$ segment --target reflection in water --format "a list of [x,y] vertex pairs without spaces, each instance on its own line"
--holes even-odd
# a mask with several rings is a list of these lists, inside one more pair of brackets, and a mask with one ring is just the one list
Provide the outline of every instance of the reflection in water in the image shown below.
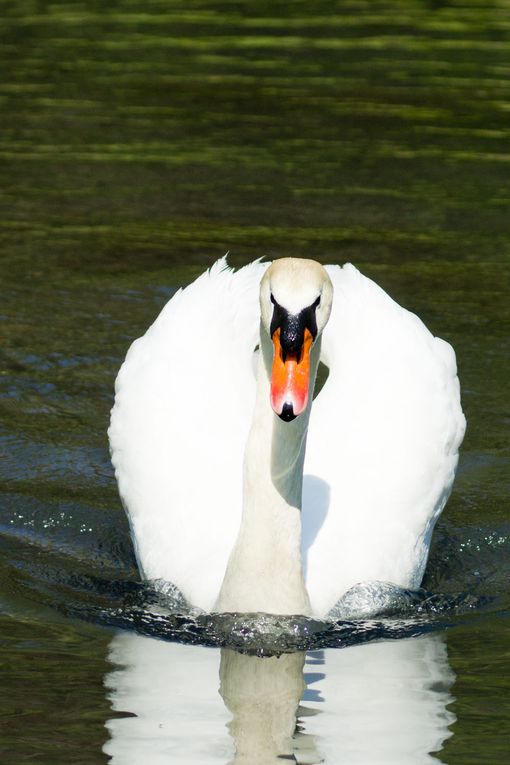
[[452,698],[450,692],[454,677],[447,660],[446,645],[440,635],[360,645],[343,649],[311,652],[307,657],[303,676],[304,654],[297,653],[268,658],[241,655],[229,649],[218,650],[164,642],[124,632],[113,638],[109,659],[119,667],[106,677],[113,709],[120,714],[106,723],[111,737],[104,749],[114,765],[128,765],[142,762],[152,765],[175,762],[268,765],[288,760],[311,765],[318,762],[375,765],[385,763],[408,765],[437,762],[429,753],[437,751],[451,734],[449,727],[456,717],[446,709]]
[[437,761],[428,753],[440,751],[445,740],[452,734],[447,727],[455,721],[455,717],[446,707],[453,699],[450,692],[455,677],[448,663],[446,645],[441,635],[429,636],[361,645],[346,649],[314,652],[311,657],[320,673],[305,679],[307,686],[319,691],[321,699],[308,701],[307,690],[303,699],[312,708],[322,711],[307,722],[307,731],[316,736],[325,762],[371,765],[420,765]]
[[[232,716],[229,726],[235,748],[235,757],[230,761],[231,765],[281,765],[282,757],[293,761],[297,749],[306,749],[307,736],[295,736],[298,705],[305,689],[303,670],[305,655],[301,652],[263,659],[238,653],[230,649],[222,649],[220,668],[220,693]],[[322,758],[304,759],[297,758],[298,762],[319,763]]]
[[219,650],[160,641],[130,633],[120,633],[113,638],[110,649],[110,661],[122,667],[106,676],[106,686],[111,689],[110,697],[113,710],[137,716],[110,719],[106,724],[111,738],[104,748],[114,765],[167,765],[171,763],[227,763],[232,755],[233,748],[225,729],[230,717],[218,693]]

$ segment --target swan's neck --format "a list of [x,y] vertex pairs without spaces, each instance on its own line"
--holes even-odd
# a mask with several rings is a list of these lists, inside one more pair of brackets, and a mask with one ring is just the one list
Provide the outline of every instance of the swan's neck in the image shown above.
[[239,534],[228,563],[225,576],[215,610],[220,611],[262,612],[281,614],[309,614],[311,609],[304,581],[301,559],[301,501],[306,438],[313,390],[320,353],[320,338],[314,345],[311,352],[309,400],[306,410],[292,422],[283,422],[273,411],[270,404],[270,378],[273,354],[272,342],[262,327],[257,375],[257,392],[253,421],[245,450],[242,519]]

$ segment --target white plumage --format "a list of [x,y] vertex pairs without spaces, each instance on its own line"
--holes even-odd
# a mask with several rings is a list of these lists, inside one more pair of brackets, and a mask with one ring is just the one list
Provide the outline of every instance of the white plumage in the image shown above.
[[[433,337],[418,318],[396,304],[385,292],[350,265],[325,267],[334,287],[333,310],[322,335],[321,359],[329,368],[329,376],[311,409],[304,472],[302,518],[302,559],[312,613],[324,617],[346,590],[360,581],[381,580],[405,587],[418,587],[423,576],[433,527],[451,491],[465,424],[461,408],[454,351],[446,342]],[[145,578],[166,580],[175,584],[192,604],[209,611],[214,607],[239,530],[243,499],[243,459],[254,410],[257,383],[255,350],[260,338],[259,288],[268,265],[256,262],[234,273],[223,259],[171,299],[144,337],[134,342],[118,375],[109,436],[119,491],[128,514],[141,573]]]

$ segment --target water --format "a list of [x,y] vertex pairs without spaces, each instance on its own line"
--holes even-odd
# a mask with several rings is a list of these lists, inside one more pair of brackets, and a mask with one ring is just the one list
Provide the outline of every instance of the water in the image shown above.
[[[11,765],[31,759],[40,763],[219,762],[239,761],[271,762],[278,754],[295,755],[298,762],[507,763],[509,746],[508,614],[510,553],[508,410],[510,247],[508,145],[510,15],[505,1],[273,3],[126,1],[109,3],[2,2],[0,181],[0,315],[2,331],[0,641],[5,693],[1,696],[0,762]],[[174,290],[194,277],[228,249],[236,266],[262,255],[305,255],[327,262],[352,261],[456,348],[468,426],[454,493],[436,530],[422,595],[405,613],[332,625],[302,620],[215,620],[170,614],[150,589],[139,585],[125,519],[116,494],[105,438],[115,373],[132,339],[142,333]]]

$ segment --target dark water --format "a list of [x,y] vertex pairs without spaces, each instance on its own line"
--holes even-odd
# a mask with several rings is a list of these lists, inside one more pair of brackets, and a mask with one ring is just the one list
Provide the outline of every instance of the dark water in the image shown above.
[[[506,764],[509,748],[510,9],[506,2],[0,2],[1,655],[5,691],[0,697],[0,762],[83,763],[230,761],[228,745],[209,739],[204,720],[228,743],[244,713],[254,726],[248,751],[257,763],[253,741],[268,726],[253,711],[294,709],[300,695],[309,710],[301,716],[297,761],[378,762],[386,744],[409,731],[423,747],[389,752],[387,761],[425,763],[429,750],[442,762]],[[272,710],[267,698],[280,698],[275,667],[300,678],[299,653],[281,663],[222,653],[218,647],[251,641],[252,625],[167,616],[161,604],[139,582],[105,443],[115,373],[132,339],[144,330],[177,287],[187,282],[229,249],[231,262],[240,265],[258,256],[309,255],[324,262],[352,262],[456,347],[468,426],[455,490],[435,534],[424,586],[429,594],[411,612],[393,618],[337,624],[265,625],[273,637],[276,630],[280,644],[311,653],[297,688]],[[161,753],[142,698],[148,686],[170,719],[181,721]],[[269,689],[266,702],[239,699],[237,678],[254,676],[253,687]],[[409,721],[398,706],[390,706],[395,682],[409,710],[412,698],[424,700]],[[443,722],[435,743],[419,730],[428,713]],[[347,733],[329,739],[321,720],[348,720]],[[168,666],[170,690],[158,689],[156,670]],[[348,706],[340,708],[327,683],[333,678]],[[189,642],[190,646],[136,637],[135,632]],[[135,684],[135,668],[145,668],[145,684]],[[184,680],[170,675],[176,665],[187,667]],[[212,697],[223,706],[221,714],[208,706]]]

